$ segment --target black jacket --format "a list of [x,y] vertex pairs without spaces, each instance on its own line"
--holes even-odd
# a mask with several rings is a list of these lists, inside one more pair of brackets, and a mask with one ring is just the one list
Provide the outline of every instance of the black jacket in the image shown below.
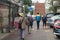
[[42,19],[43,22],[46,22],[47,21],[47,17],[45,16],[43,16]]

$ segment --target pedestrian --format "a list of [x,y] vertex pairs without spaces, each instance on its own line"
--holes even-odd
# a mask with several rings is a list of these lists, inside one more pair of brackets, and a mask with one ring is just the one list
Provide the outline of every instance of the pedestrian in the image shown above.
[[15,30],[18,30],[18,26],[19,24],[18,25],[19,21],[20,20],[16,20],[20,18],[17,16],[16,18],[15,16],[14,22],[14,26]]
[[27,22],[28,28],[28,34],[30,34],[32,29],[33,29],[33,19],[31,15],[27,16],[27,18],[28,24]]
[[18,27],[20,31],[21,40],[24,40],[25,33],[26,25],[26,18],[23,13],[19,13],[20,17],[19,18],[19,27]]
[[39,29],[39,25],[41,18],[41,17],[39,13],[37,13],[36,17],[37,27],[37,31]]
[[46,23],[47,19],[45,15],[42,16],[43,28],[46,28]]

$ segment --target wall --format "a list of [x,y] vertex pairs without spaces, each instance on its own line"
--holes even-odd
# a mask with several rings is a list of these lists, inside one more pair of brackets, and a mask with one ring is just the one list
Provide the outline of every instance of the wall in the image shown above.
[[37,15],[35,14],[40,13],[40,15],[44,15],[45,13],[45,4],[43,3],[36,3],[35,6],[35,13],[33,14]]

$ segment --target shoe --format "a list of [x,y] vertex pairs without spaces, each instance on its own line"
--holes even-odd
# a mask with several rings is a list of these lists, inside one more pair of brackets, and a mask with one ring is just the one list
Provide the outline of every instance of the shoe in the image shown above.
[[21,38],[20,38],[21,40],[23,39]]
[[36,29],[39,30],[39,29],[40,28]]
[[29,31],[28,34],[31,34]]
[[31,30],[34,30],[34,28],[31,28]]
[[24,38],[21,39],[24,40]]

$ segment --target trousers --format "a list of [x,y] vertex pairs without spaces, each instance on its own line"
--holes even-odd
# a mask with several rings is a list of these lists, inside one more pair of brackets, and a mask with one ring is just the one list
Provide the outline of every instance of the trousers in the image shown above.
[[24,29],[20,29],[20,34],[21,38],[24,38],[25,34],[25,30]]
[[39,25],[40,21],[37,21],[37,29],[39,29]]

